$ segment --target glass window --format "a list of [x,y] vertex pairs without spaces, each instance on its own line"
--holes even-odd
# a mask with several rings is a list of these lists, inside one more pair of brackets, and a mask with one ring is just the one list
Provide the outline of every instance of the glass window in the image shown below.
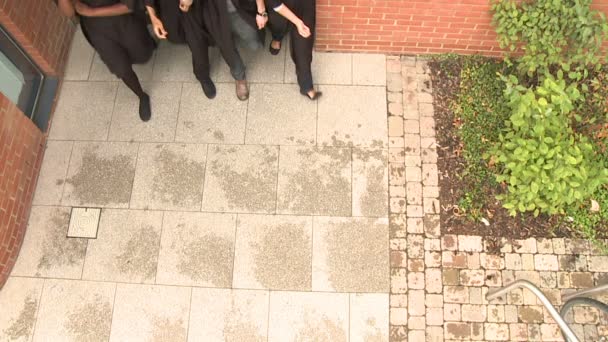
[[45,131],[57,86],[57,79],[46,77],[42,72],[4,28],[0,25],[0,91],[11,101],[43,131]]
[[14,103],[18,103],[20,95],[25,85],[25,79],[22,72],[18,70],[18,69],[2,51],[0,51],[0,77],[3,81],[0,85],[0,91],[10,100]]

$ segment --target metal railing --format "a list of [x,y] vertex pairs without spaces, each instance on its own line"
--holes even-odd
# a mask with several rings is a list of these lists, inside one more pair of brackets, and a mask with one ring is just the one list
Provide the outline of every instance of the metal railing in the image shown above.
[[579,340],[572,330],[549,300],[540,289],[530,282],[526,280],[517,280],[501,288],[489,291],[486,297],[488,301],[500,297],[517,288],[525,288],[531,291],[541,302],[559,326],[566,338],[572,342],[579,342]]

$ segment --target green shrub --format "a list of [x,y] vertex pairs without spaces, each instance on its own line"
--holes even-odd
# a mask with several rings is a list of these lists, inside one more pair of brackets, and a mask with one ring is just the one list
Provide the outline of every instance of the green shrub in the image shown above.
[[589,67],[598,67],[600,59],[600,52],[604,36],[608,33],[608,25],[603,13],[590,9],[591,0],[544,0],[524,1],[519,4],[513,0],[492,0],[493,20],[501,47],[514,51],[520,47],[524,54],[518,60],[518,69],[531,77],[542,77],[557,67],[562,69],[569,78],[577,81],[587,77]]
[[591,200],[583,202],[581,205],[568,207],[566,211],[566,215],[564,219],[581,237],[589,240],[602,249],[604,253],[608,253],[608,247],[603,240],[602,242],[600,238],[608,233],[608,186],[602,186],[590,197],[600,205],[597,211],[592,211],[591,208],[592,207]]
[[456,135],[462,143],[461,154],[465,161],[463,169],[457,176],[463,181],[463,187],[459,190],[463,194],[457,206],[469,217],[476,220],[486,216],[486,203],[495,201],[492,189],[497,187],[493,171],[488,167],[488,163],[484,156],[488,151],[489,147],[496,143],[508,117],[509,111],[504,95],[505,84],[497,77],[497,73],[510,71],[503,62],[477,57],[467,57],[462,60],[462,68],[460,74],[460,85],[458,93],[452,107],[454,114],[454,121],[457,128]]
[[495,180],[508,184],[508,192],[498,197],[511,215],[521,212],[533,211],[536,216],[540,213],[554,214],[563,213],[567,206],[579,203],[590,198],[600,185],[608,183],[608,171],[602,161],[596,155],[593,145],[587,137],[581,134],[574,132],[570,124],[569,115],[580,95],[575,85],[567,85],[560,72],[557,79],[548,74],[540,86],[533,88],[526,88],[518,84],[517,78],[513,76],[504,79],[506,83],[505,95],[508,99],[511,112],[505,131],[501,134],[499,143],[493,147],[490,153],[492,159],[501,169]]

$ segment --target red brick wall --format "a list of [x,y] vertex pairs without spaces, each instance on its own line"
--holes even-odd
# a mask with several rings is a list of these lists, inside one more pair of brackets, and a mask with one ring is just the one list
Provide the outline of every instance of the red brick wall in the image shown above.
[[[317,49],[335,51],[363,51],[400,54],[454,53],[471,54],[478,53],[490,56],[496,56],[501,54],[491,22],[490,0],[317,0]],[[594,6],[608,14],[608,0],[594,0]]]
[[7,29],[11,34],[28,53],[36,63],[47,75],[60,76],[64,69],[74,28],[69,19],[61,15],[54,1],[50,0],[0,0],[0,25]]
[[33,195],[42,157],[45,137],[29,118],[22,113],[18,108],[0,92],[0,289],[3,286],[16,260],[25,232]]
[[[4,284],[15,262],[24,237],[33,195],[43,155],[45,136],[19,109],[0,93],[0,290]],[[71,40],[75,28],[68,19],[62,16],[53,0],[0,0],[0,23],[17,41],[46,75],[60,77],[63,73]]]

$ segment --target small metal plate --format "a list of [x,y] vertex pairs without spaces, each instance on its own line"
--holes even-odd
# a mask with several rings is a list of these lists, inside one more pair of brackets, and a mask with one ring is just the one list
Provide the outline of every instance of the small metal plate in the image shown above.
[[74,207],[71,211],[71,215],[67,237],[96,239],[97,237],[97,232],[100,218],[101,210],[100,208],[80,208]]

